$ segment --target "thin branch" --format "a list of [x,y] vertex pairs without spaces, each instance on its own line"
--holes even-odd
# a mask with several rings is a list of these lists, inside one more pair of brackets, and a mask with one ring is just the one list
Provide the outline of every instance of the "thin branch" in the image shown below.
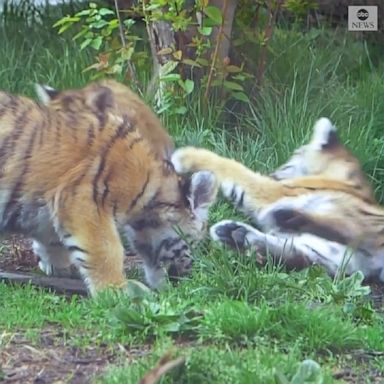
[[[124,32],[123,25],[118,4],[118,0],[114,0],[114,4],[117,17],[119,26],[119,33],[122,46],[125,50],[126,46],[126,42]],[[139,83],[137,77],[137,75],[135,69],[132,65],[132,63],[128,60],[127,62],[128,70],[130,77],[134,83],[136,87],[137,91],[140,91]]]
[[208,98],[211,85],[213,79],[213,75],[215,67],[217,60],[220,44],[223,36],[223,32],[224,26],[226,19],[226,15],[228,7],[228,0],[224,0],[223,10],[222,17],[222,23],[221,23],[217,38],[215,49],[213,56],[209,74],[207,82],[207,87],[204,96],[206,100]]
[[118,19],[119,27],[119,31],[120,35],[121,43],[124,48],[126,47],[126,43],[124,33],[122,22],[118,5],[118,0],[114,0],[114,2],[116,13]]
[[256,78],[256,88],[258,92],[261,89],[263,82],[266,68],[268,52],[268,47],[273,34],[274,28],[276,23],[277,15],[284,1],[285,0],[277,0],[275,6],[275,10],[273,10],[273,4],[272,0],[268,0],[267,4],[268,16],[268,20],[267,24],[265,28],[265,40],[260,52],[259,61]]

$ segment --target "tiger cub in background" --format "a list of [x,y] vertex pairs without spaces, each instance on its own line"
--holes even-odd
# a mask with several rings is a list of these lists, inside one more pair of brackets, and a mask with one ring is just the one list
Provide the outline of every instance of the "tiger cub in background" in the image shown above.
[[211,237],[215,240],[233,247],[243,249],[250,248],[255,249],[264,256],[268,253],[274,260],[280,260],[290,268],[301,269],[312,264],[322,265],[333,276],[340,271],[350,274],[358,270],[362,271],[366,278],[384,282],[384,209],[375,201],[371,187],[364,175],[359,162],[340,141],[335,128],[328,119],[322,118],[315,123],[312,141],[298,149],[286,163],[268,177],[252,171],[236,161],[221,157],[207,150],[189,147],[177,149],[171,159],[177,171],[183,173],[201,170],[208,170],[214,173],[218,179],[223,193],[238,208],[250,216],[263,231],[241,222],[225,220],[213,225],[210,230]]
[[[49,273],[55,268],[68,268],[72,263],[77,266],[92,296],[108,286],[122,287],[126,283],[123,267],[124,252],[117,229],[124,229],[131,243],[142,258],[147,281],[153,287],[159,287],[164,280],[166,268],[172,276],[179,276],[189,272],[191,265],[189,243],[200,239],[203,235],[209,207],[215,199],[217,188],[216,180],[212,173],[204,171],[195,173],[190,177],[178,176],[171,163],[154,152],[152,144],[145,138],[142,115],[148,117],[145,110],[135,114],[137,104],[124,99],[124,90],[101,82],[91,84],[81,89],[58,92],[43,106],[27,98],[0,91],[0,233],[21,233],[33,239],[40,258],[40,268]],[[163,129],[154,122],[157,130]]]

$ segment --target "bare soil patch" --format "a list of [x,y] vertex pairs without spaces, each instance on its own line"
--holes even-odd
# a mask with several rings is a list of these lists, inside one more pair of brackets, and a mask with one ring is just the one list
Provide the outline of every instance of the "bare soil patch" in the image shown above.
[[120,344],[113,348],[101,345],[95,346],[90,345],[81,349],[63,344],[63,335],[59,328],[48,327],[41,331],[39,346],[33,345],[21,334],[11,335],[6,345],[0,351],[0,358],[3,377],[0,381],[5,383],[46,384],[82,384],[91,383],[93,378],[100,375],[110,363],[117,364],[129,361],[146,355],[149,350],[145,345],[138,349],[128,349]]

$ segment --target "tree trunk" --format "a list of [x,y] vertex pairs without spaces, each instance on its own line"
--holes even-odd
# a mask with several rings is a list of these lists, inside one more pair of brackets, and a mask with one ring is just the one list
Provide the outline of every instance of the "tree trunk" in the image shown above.
[[211,0],[209,5],[215,6],[220,9],[224,19],[223,24],[221,31],[220,32],[220,27],[214,27],[212,35],[212,41],[215,45],[220,38],[219,45],[217,55],[217,61],[221,64],[229,58],[229,53],[231,45],[231,39],[233,22],[235,14],[236,9],[238,4],[238,0]]

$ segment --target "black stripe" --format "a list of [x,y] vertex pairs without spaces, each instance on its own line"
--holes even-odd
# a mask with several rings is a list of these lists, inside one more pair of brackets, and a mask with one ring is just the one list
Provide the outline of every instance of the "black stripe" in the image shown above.
[[138,137],[136,138],[131,142],[129,146],[129,150],[130,150],[138,143],[144,140],[143,139],[142,137]]
[[238,207],[242,207],[244,203],[244,199],[245,191],[241,191],[243,192],[241,193],[239,201],[237,203]]
[[56,130],[56,135],[55,140],[58,142],[60,142],[61,137],[61,133],[62,121],[59,115],[59,119],[50,119],[51,123],[53,121],[54,126],[55,124]]
[[98,189],[98,183],[102,173],[104,171],[105,165],[105,157],[102,157],[97,171],[92,183],[93,187],[93,199],[96,205],[97,205]]
[[109,171],[109,172],[106,177],[105,177],[103,182],[104,188],[104,190],[101,199],[101,204],[104,206],[105,201],[110,191],[109,188],[109,182],[112,175],[112,171]]
[[232,188],[230,195],[230,197],[231,201],[235,201],[236,197],[236,188],[235,184]]
[[45,125],[46,123],[44,119],[42,124],[43,125],[39,127],[40,134],[39,143],[39,147],[41,147],[42,146],[44,142],[44,137]]
[[129,134],[130,130],[125,119],[122,124],[120,124],[115,133],[110,140],[105,146],[100,157],[101,158],[98,169],[92,183],[93,187],[93,200],[97,205],[98,189],[98,184],[103,172],[105,168],[106,160],[108,156],[109,152],[118,139],[125,139],[128,134]]
[[75,251],[81,252],[85,254],[89,253],[88,252],[80,247],[79,247],[75,245],[70,245],[72,246],[66,246],[67,249],[72,252]]
[[[316,254],[316,256],[320,259],[319,261],[323,260],[326,262],[323,264],[319,264],[322,266],[326,268],[328,268],[327,264],[332,263],[337,266],[337,265],[332,259],[328,258],[317,251],[311,247],[307,245],[304,246],[311,251]],[[310,258],[309,258],[312,262],[312,264],[314,260],[313,260]]]
[[34,148],[34,144],[37,133],[37,131],[35,128],[32,132],[25,154],[23,157],[24,162],[23,167],[12,190],[11,194],[3,213],[3,220],[11,220],[11,216],[17,212],[17,204],[20,197],[20,193],[24,184],[24,180],[27,173],[29,169],[29,160],[31,156],[32,152]]
[[150,172],[148,172],[147,175],[146,179],[140,191],[135,197],[132,201],[129,207],[128,211],[131,211],[135,206],[139,200],[143,195],[144,194],[149,182],[150,176]]
[[77,192],[77,190],[82,181],[86,175],[86,172],[83,172],[80,176],[75,179],[72,184],[71,184],[73,188],[72,189],[72,196],[75,196]]
[[106,125],[107,118],[105,113],[97,112],[96,112],[96,116],[98,120],[99,126],[99,132],[102,132]]
[[[15,150],[16,143],[22,134],[25,130],[25,126],[27,122],[28,118],[28,114],[31,110],[31,107],[29,109],[22,111],[20,115],[16,117],[12,131],[8,136],[4,139],[0,148],[0,159],[5,156],[9,159]],[[34,128],[34,131],[38,129],[37,124]],[[5,165],[3,162],[3,166]]]
[[134,221],[134,222],[128,224],[135,230],[140,231],[146,228],[150,228],[154,229],[159,227],[161,226],[161,222],[159,220],[152,216],[153,217],[150,216],[143,218]]
[[75,260],[79,263],[81,268],[89,270],[90,268],[87,264],[86,260],[80,257],[76,257],[77,258]]
[[378,218],[382,218],[384,221],[384,212],[380,212],[374,213],[376,212],[370,212],[365,210],[361,208],[358,208],[358,212],[362,215],[365,216],[369,216]]
[[95,138],[95,136],[94,127],[92,123],[88,128],[87,133],[87,145],[90,146],[93,142]]
[[51,246],[56,246],[54,247],[63,246],[63,243],[59,240],[55,241],[54,239],[53,241],[49,241],[48,245]]
[[[19,97],[9,94],[10,93],[1,92],[0,95],[1,99],[0,100],[0,119],[3,117],[6,112],[10,109],[14,109],[19,105],[20,99]],[[1,100],[4,96],[8,99],[5,102]]]

